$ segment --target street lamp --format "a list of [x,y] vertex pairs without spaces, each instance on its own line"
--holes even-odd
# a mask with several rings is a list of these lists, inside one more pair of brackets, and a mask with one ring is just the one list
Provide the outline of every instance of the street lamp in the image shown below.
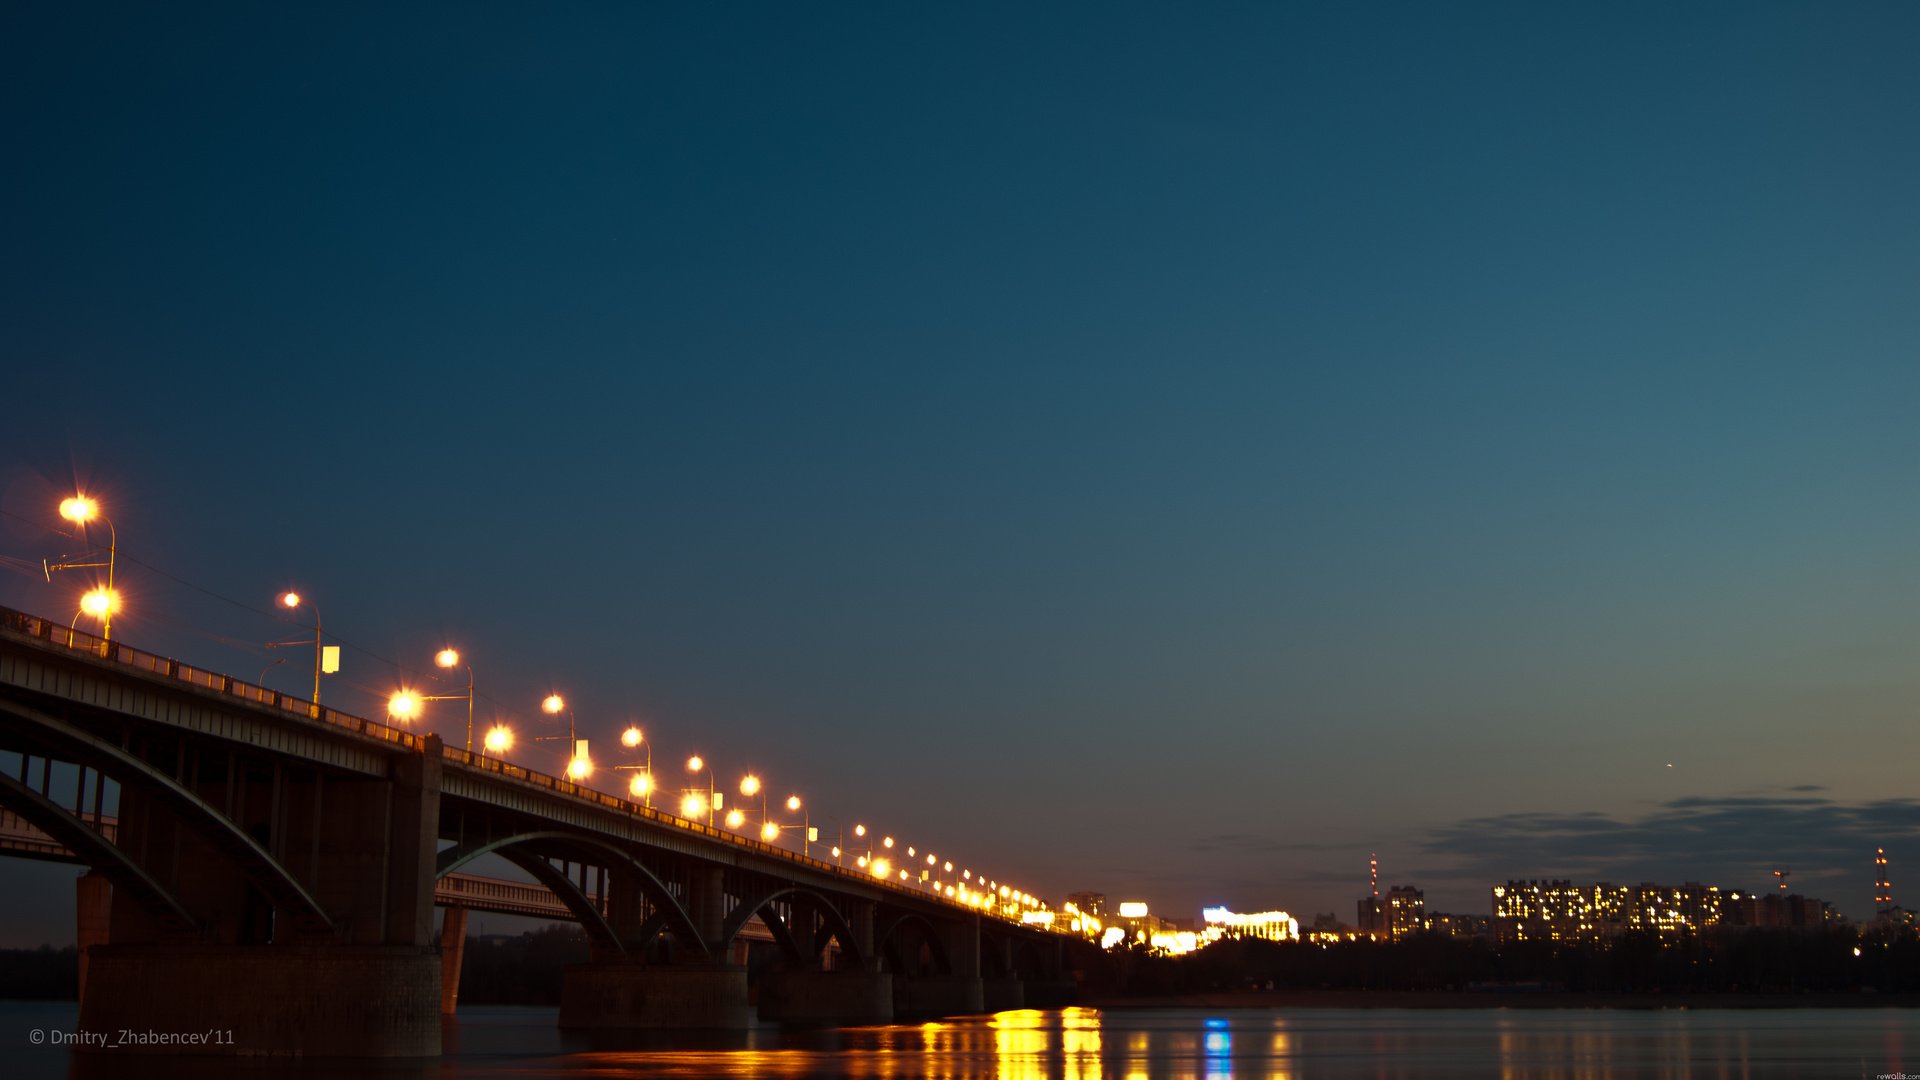
[[[280,604],[290,610],[295,610],[304,605],[313,612],[315,622],[313,643],[315,650],[314,660],[312,701],[317,707],[320,702],[320,688],[322,671],[330,673],[338,671],[338,646],[329,647],[323,646],[323,634],[321,616],[316,606],[311,600],[294,591],[287,591],[279,597]],[[307,644],[304,640],[268,643],[268,648],[288,645]],[[332,660],[331,664],[323,663],[328,657]]]
[[[473,719],[473,671],[469,665],[469,687],[464,695],[424,695],[404,689],[394,694],[389,703],[389,713],[405,720],[412,720],[421,714],[424,703],[433,701],[452,700],[464,700],[469,704],[466,735],[466,750],[471,754]],[[461,657],[457,651],[449,647],[436,654],[435,661],[437,666],[449,669],[459,665]]]
[[[542,700],[541,706],[542,712],[556,716],[564,711],[568,717],[569,729],[565,738],[569,745],[569,757],[565,771],[569,779],[578,782],[590,774],[592,770],[587,743],[577,739],[575,715],[560,694],[552,693]],[[530,740],[536,742],[561,740],[561,735],[537,736]]]
[[[466,665],[469,675],[469,683],[465,696],[468,706],[468,712],[465,749],[471,754],[474,711],[474,681],[473,670],[470,664]],[[461,654],[451,647],[445,647],[435,655],[435,664],[442,669],[451,670],[461,665]],[[460,695],[445,695],[427,699],[431,700],[456,700]]]
[[[762,803],[761,822],[763,835],[768,818],[765,790],[760,780],[756,775],[749,773],[743,777],[739,784],[740,795],[749,799],[756,795],[760,795]],[[735,814],[729,814],[729,823],[734,827],[738,827],[734,820]],[[744,821],[744,814],[741,814],[741,820]]]
[[629,792],[635,799],[643,799],[646,806],[650,809],[653,784],[651,769],[651,743],[645,740],[642,731],[635,725],[631,725],[622,732],[620,739],[622,745],[631,750],[646,745],[646,757],[644,766],[636,765],[614,765],[615,771],[631,771],[636,774],[629,780]]
[[504,725],[497,724],[486,733],[484,740],[485,749],[496,756],[502,756],[513,746],[514,738],[511,728]]
[[43,560],[43,571],[50,583],[53,570],[106,567],[108,571],[106,587],[89,591],[82,599],[80,610],[102,621],[102,642],[110,641],[110,617],[120,604],[114,586],[114,576],[117,553],[117,531],[110,520],[100,513],[97,501],[81,493],[61,501],[58,509],[62,518],[79,526],[82,539],[86,538],[86,526],[96,518],[106,524],[109,530],[108,560],[104,563],[95,562],[47,564]]
[[714,774],[702,757],[696,754],[688,759],[686,765],[688,772],[696,777],[704,770],[707,775],[707,786],[704,795],[697,789],[687,789],[682,801],[683,816],[692,819],[705,815],[708,826],[712,825],[714,812],[723,808],[724,797],[714,789]]
[[[810,817],[803,817],[803,822],[798,825],[782,825],[764,816],[763,810],[763,823],[761,831],[761,839],[768,843],[776,843],[783,831],[801,831],[803,839],[802,849],[804,854],[810,856],[810,843],[817,838],[817,834],[810,824]],[[801,812],[805,809],[805,805],[798,795],[792,795],[785,801],[786,808],[790,813]],[[834,852],[837,859],[841,851],[836,845]]]
[[799,812],[803,814],[803,820],[801,825],[803,841],[803,856],[811,857],[810,845],[819,838],[810,823],[810,809],[797,794],[792,794],[786,801],[786,808],[789,813]]

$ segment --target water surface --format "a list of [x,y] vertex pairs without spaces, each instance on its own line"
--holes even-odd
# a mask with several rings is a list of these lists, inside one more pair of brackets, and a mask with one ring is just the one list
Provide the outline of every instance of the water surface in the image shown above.
[[72,1031],[78,1012],[72,1004],[0,1003],[0,1042],[8,1047],[6,1077],[30,1080],[138,1075],[165,1078],[357,1077],[366,1080],[519,1080],[602,1077],[1084,1078],[1088,1080],[1255,1078],[1274,1080],[1498,1077],[1502,1080],[1602,1080],[1608,1078],[1876,1077],[1903,1072],[1920,1075],[1920,1011],[1901,1009],[1618,1010],[1394,1009],[1228,1009],[1026,1010],[928,1023],[796,1030],[767,1026],[726,1034],[592,1035],[558,1030],[556,1009],[469,1007],[446,1030],[444,1058],[436,1062],[318,1063],[87,1055],[29,1040],[31,1031]]

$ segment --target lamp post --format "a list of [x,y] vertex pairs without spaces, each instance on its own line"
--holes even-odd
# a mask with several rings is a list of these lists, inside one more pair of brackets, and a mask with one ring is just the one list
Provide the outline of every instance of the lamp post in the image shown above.
[[816,839],[816,835],[810,823],[810,809],[797,794],[791,794],[786,802],[786,807],[789,813],[800,812],[803,816],[802,824],[803,856],[810,857],[810,845]]
[[81,493],[60,501],[59,510],[61,517],[79,526],[81,535],[85,540],[87,524],[96,519],[106,524],[109,530],[108,560],[103,564],[98,562],[43,564],[43,570],[50,583],[53,570],[106,567],[108,574],[105,588],[91,590],[82,597],[81,608],[83,612],[100,620],[102,625],[102,642],[110,642],[111,616],[118,607],[118,598],[114,588],[114,576],[117,553],[117,531],[110,520],[100,513],[97,501]]
[[764,788],[760,780],[756,775],[749,773],[742,778],[739,785],[740,794],[749,799],[756,795],[760,796],[762,803],[762,811],[760,821],[764,831],[764,827],[768,820],[766,797]]
[[[465,697],[468,707],[465,747],[468,752],[472,752],[472,744],[474,709],[474,678],[472,666],[468,663],[469,682]],[[449,646],[438,652],[435,657],[435,664],[442,669],[451,670],[461,665],[461,653]],[[457,699],[460,695],[447,695],[428,699],[430,700]]]
[[[315,604],[311,600],[294,591],[288,591],[279,596],[280,603],[289,610],[295,610],[304,605],[313,612],[315,623],[313,682],[312,703],[318,706],[320,702],[321,677],[323,665],[323,634],[321,616]],[[275,645],[305,644],[303,641],[271,643]]]
[[[702,814],[706,816],[708,826],[712,825],[715,811],[721,808],[721,799],[714,787],[714,774],[702,757],[696,754],[690,757],[686,764],[687,770],[696,777],[704,770],[707,774],[707,786],[704,801],[700,801],[699,789],[690,789],[682,802],[683,817],[696,818]],[[691,809],[693,813],[683,813]]]
[[[556,716],[565,711],[569,721],[569,729],[567,737],[569,757],[565,771],[568,779],[578,782],[591,773],[591,765],[586,746],[577,740],[575,716],[559,693],[551,693],[541,702],[541,710],[547,714]],[[561,736],[535,736],[531,741],[538,742],[559,740]]]
[[[465,748],[470,755],[472,748],[473,718],[473,704],[474,700],[472,667],[468,666],[469,676],[469,687],[464,695],[423,695],[404,689],[396,693],[389,701],[389,713],[410,721],[421,713],[420,706],[427,702],[449,700],[465,700],[469,706],[467,720]],[[460,664],[460,654],[449,646],[436,654],[435,662],[438,667],[450,669]]]
[[644,799],[644,805],[650,809],[653,784],[651,765],[651,744],[636,725],[631,725],[621,734],[621,743],[625,748],[634,749],[644,745],[646,749],[645,765],[614,765],[615,771],[632,771],[636,774],[629,782],[629,794],[635,797]]

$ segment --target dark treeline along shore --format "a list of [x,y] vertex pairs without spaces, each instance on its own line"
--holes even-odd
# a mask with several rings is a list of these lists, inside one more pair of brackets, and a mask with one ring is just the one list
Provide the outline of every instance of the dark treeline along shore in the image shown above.
[[1179,958],[1123,951],[1110,955],[1111,969],[1087,989],[1102,998],[1157,997],[1255,990],[1299,991],[1613,995],[1852,995],[1886,1002],[1885,995],[1920,995],[1920,937],[1844,929],[1824,931],[1753,930],[1664,941],[1652,935],[1626,934],[1601,943],[1494,942],[1419,935],[1393,943],[1362,941],[1326,945],[1249,939],[1221,941]]
[[[1428,995],[1428,1003],[1472,1004],[1498,995],[1507,1004],[1518,994],[1547,1005],[1557,998],[1581,998],[1590,1004],[1620,1004],[1632,996],[1713,996],[1713,1004],[1734,1004],[1742,997],[1815,995],[1888,1005],[1901,996],[1920,1002],[1920,937],[1843,928],[1817,932],[1758,930],[1664,941],[1650,935],[1627,934],[1599,944],[1505,943],[1421,935],[1397,942],[1277,943],[1251,939],[1221,941],[1185,956],[1171,957],[1124,949],[1104,954],[1080,973],[1083,1000],[1114,1004],[1195,996],[1270,994],[1269,998],[1244,997],[1247,1004],[1415,1004],[1406,995]],[[512,937],[469,938],[463,965],[459,1000],[466,1004],[557,1006],[565,968],[589,960],[588,940],[576,926],[558,925]],[[77,951],[70,946],[0,951],[0,1000],[74,1000],[77,987]],[[776,962],[756,942],[749,968]]]

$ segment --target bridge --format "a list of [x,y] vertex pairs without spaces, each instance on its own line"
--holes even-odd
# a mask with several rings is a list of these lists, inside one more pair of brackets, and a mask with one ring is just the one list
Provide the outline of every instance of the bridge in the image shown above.
[[[233,1031],[232,1046],[185,1048],[262,1055],[422,1057],[440,1053],[440,1016],[457,1008],[458,965],[467,909],[566,916],[586,931],[592,960],[566,972],[559,1023],[579,1028],[740,1028],[761,1019],[805,1023],[868,1023],[1069,1001],[1073,960],[1085,939],[1031,922],[1035,911],[976,883],[884,877],[683,818],[416,733],[320,706],[22,612],[0,608],[0,749],[20,755],[17,775],[0,774],[0,854],[71,861],[91,868],[78,887],[83,973],[79,1026],[86,1030]],[[514,865],[531,883],[476,876],[469,868],[488,855]]]

